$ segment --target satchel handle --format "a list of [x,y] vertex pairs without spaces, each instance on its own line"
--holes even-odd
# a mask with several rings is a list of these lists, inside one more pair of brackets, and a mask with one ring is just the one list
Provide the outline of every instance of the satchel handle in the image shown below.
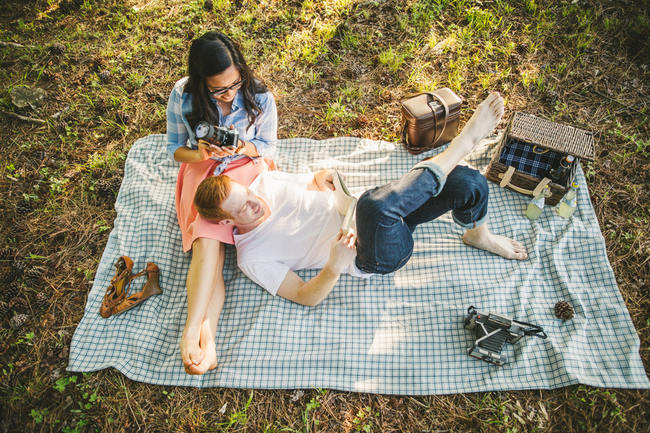
[[[431,144],[435,143],[443,134],[446,128],[448,122],[449,112],[449,108],[447,103],[433,92],[424,92],[432,97],[432,101],[427,104],[432,111],[434,120],[435,120],[435,110],[432,103],[436,100],[440,102],[444,109],[444,123],[442,129],[438,135],[438,136],[434,138]],[[407,123],[405,123],[402,129],[402,142],[408,144],[406,145],[411,145],[408,140],[407,129]],[[436,130],[438,129],[436,123],[434,122],[436,125]]]
[[407,129],[407,124],[405,121],[402,130],[402,142],[408,144],[406,145],[410,145],[410,143],[408,141],[408,137],[406,133]]
[[[440,102],[444,109],[444,123],[442,129],[438,135],[433,141],[434,144],[443,134],[446,128],[448,120],[449,114],[449,108],[447,104],[444,99],[436,95],[435,92],[424,92],[429,95],[434,99],[428,104],[433,113],[435,120],[435,110],[433,106],[434,101],[436,100]],[[437,130],[437,125],[436,128]]]

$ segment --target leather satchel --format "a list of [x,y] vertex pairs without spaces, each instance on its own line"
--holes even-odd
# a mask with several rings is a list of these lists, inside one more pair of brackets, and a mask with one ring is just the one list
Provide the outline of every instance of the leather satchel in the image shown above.
[[418,154],[440,146],[448,142],[457,135],[462,99],[458,95],[448,88],[442,88],[432,92],[427,92],[419,94],[402,101],[402,121],[403,125],[402,140],[407,151],[413,154]]

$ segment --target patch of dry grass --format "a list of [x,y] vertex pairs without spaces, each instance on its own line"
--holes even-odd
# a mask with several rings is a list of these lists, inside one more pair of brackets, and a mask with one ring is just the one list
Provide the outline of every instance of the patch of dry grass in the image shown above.
[[[217,25],[240,41],[249,60],[278,96],[280,138],[300,136],[324,138],[339,134],[397,141],[399,129],[399,101],[414,92],[448,86],[462,93],[471,108],[493,88],[507,99],[507,112],[525,111],[594,131],[597,137],[597,161],[584,166],[592,198],[619,286],[641,340],[641,356],[647,371],[650,364],[650,244],[648,106],[648,3],[619,0],[602,2],[425,0],[419,1],[226,1],[134,0],[97,2],[90,0],[6,1],[0,11],[0,111],[0,186],[1,190],[0,301],[0,430],[5,431],[321,431],[325,432],[482,431],[648,431],[649,392],[576,386],[550,391],[523,391],[427,397],[386,396],[315,390],[301,392],[224,389],[200,390],[153,386],[132,382],[113,370],[74,376],[65,373],[70,338],[81,317],[90,285],[115,215],[112,206],[121,180],[124,157],[134,140],[147,134],[165,132],[165,102],[173,83],[184,75],[186,51],[192,38]],[[41,87],[49,94],[36,109],[16,109],[9,95],[18,86]]]

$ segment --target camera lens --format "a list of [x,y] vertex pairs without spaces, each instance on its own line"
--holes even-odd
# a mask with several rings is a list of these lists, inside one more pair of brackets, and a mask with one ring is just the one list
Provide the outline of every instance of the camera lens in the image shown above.
[[210,130],[212,129],[210,124],[204,121],[201,121],[196,125],[195,130],[195,134],[197,139],[203,139],[210,136],[211,135]]

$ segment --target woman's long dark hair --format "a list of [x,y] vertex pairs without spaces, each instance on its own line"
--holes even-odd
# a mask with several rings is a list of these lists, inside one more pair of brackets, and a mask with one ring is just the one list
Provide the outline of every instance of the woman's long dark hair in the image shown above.
[[183,91],[192,94],[192,114],[187,118],[193,128],[201,119],[217,125],[219,118],[216,105],[211,101],[206,84],[204,79],[221,73],[234,64],[241,76],[243,83],[241,90],[243,94],[244,106],[248,114],[249,127],[254,123],[257,117],[262,111],[255,100],[255,94],[263,93],[268,90],[265,84],[256,78],[244,59],[237,44],[221,32],[211,31],[194,40],[191,45],[188,60],[188,67],[189,77]]

